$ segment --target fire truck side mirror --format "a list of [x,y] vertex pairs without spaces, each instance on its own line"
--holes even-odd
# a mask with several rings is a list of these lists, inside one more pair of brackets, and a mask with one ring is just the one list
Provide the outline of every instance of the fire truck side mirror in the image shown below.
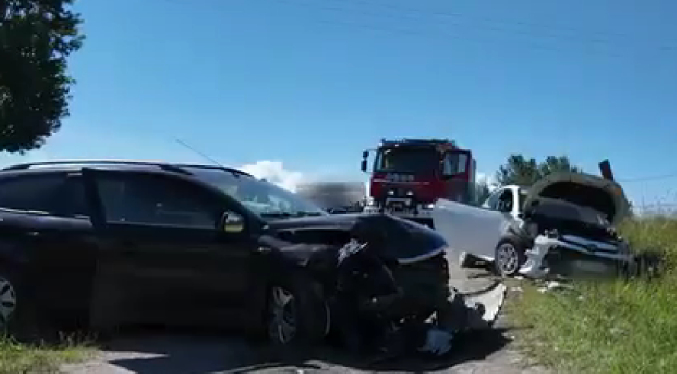
[[369,151],[368,150],[364,150],[362,154],[362,157],[363,159],[361,163],[361,170],[364,172],[368,171],[367,170],[367,159],[369,155]]
[[443,160],[440,161],[439,169],[442,179],[450,179],[453,175],[453,173],[445,167],[445,161]]

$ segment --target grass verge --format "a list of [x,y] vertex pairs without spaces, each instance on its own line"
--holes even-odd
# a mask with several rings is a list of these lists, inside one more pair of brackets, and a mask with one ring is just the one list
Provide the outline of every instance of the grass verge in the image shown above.
[[62,343],[58,345],[47,345],[21,344],[8,337],[0,337],[0,374],[41,373],[58,373],[61,365],[65,363],[77,362],[86,358],[92,351],[89,345],[70,338],[63,339]]
[[575,283],[573,291],[540,293],[534,285],[524,286],[524,291],[508,312],[522,332],[521,340],[524,348],[537,361],[561,372],[582,373],[674,373],[677,367],[677,265],[677,218],[652,218],[627,222],[621,229],[622,233],[638,251],[653,249],[664,253],[667,261],[665,275],[652,281],[640,280],[623,281],[617,280]]

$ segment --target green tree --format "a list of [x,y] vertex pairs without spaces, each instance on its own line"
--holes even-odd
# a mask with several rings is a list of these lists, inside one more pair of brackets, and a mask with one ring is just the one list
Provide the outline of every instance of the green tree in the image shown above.
[[541,174],[535,158],[527,159],[522,154],[513,154],[509,156],[505,165],[500,166],[496,174],[496,180],[499,185],[517,184],[520,185],[530,185],[540,178]]
[[567,156],[548,156],[545,161],[539,164],[539,172],[541,176],[545,176],[555,172],[564,171],[581,173],[583,171],[578,167],[572,166]]
[[513,154],[508,157],[506,164],[500,166],[496,174],[496,178],[499,185],[504,185],[513,184],[529,186],[545,176],[557,172],[583,172],[581,168],[572,165],[567,156],[548,156],[544,162],[538,163],[534,158],[526,159],[522,154]]
[[49,136],[59,130],[62,118],[69,116],[68,103],[70,96],[70,88],[75,82],[67,73],[67,57],[82,46],[84,36],[80,34],[79,27],[82,22],[80,15],[69,10],[74,0],[0,0],[0,151],[25,153],[23,152],[41,147]]

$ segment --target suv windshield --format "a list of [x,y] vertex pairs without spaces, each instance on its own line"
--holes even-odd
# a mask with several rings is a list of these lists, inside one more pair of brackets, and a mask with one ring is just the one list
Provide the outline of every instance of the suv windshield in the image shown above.
[[279,218],[324,215],[328,214],[319,207],[295,194],[268,182],[218,169],[205,169],[193,167],[184,167],[192,172],[198,179],[215,186],[239,201],[248,208],[263,218]]
[[399,148],[381,148],[378,153],[375,160],[375,172],[398,172],[422,174],[433,174],[439,167],[439,156],[436,150],[432,148],[397,147]]

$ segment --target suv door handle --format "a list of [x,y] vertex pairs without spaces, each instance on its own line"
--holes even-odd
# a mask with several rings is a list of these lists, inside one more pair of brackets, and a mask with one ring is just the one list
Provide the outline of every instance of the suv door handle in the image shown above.
[[29,231],[25,233],[27,234],[26,235],[33,237],[36,237],[41,235],[42,234],[38,231]]

